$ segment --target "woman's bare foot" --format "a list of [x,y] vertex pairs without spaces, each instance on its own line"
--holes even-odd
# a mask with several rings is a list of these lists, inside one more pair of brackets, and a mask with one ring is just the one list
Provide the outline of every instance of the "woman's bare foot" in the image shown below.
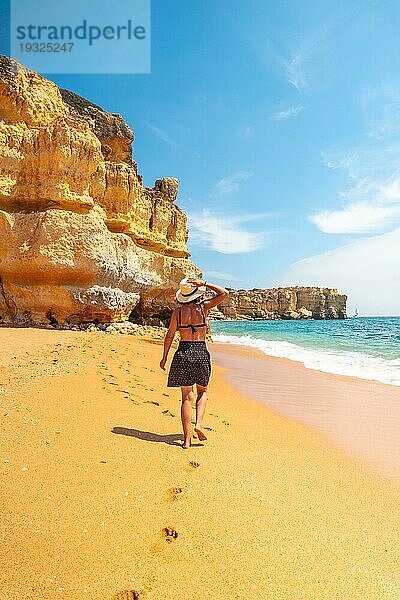
[[187,449],[191,446],[191,438],[190,438],[186,440],[184,440],[182,447],[182,448]]
[[197,435],[199,440],[202,441],[203,441],[207,440],[207,436],[204,433],[199,426],[196,425],[196,427],[194,429]]

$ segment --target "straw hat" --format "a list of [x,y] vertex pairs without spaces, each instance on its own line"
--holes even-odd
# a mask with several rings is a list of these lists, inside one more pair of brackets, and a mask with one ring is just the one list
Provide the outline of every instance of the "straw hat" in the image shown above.
[[206,290],[206,286],[196,286],[195,284],[188,282],[187,278],[181,280],[178,291],[176,293],[176,298],[179,303],[186,303],[191,301],[203,295]]

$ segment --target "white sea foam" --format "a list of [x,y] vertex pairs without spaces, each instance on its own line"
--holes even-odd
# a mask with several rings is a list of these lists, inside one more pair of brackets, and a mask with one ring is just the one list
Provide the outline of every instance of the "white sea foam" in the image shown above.
[[224,334],[213,335],[213,339],[220,342],[253,347],[271,356],[285,358],[300,362],[307,368],[337,374],[357,377],[363,379],[374,380],[391,385],[400,386],[400,359],[391,360],[359,352],[341,351],[335,351],[324,349],[310,349],[287,341],[268,341],[248,335],[239,336]]

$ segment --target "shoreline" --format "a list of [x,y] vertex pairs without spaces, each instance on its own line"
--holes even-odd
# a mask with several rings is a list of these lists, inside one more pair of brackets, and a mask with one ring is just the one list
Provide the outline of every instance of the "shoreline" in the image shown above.
[[298,598],[370,600],[400,596],[398,569],[400,544],[399,489],[388,479],[378,476],[337,450],[317,433],[293,419],[279,415],[250,396],[242,394],[226,380],[226,368],[214,364],[204,430],[209,438],[204,444],[195,439],[190,449],[182,450],[179,390],[166,388],[166,374],[158,367],[162,349],[161,341],[128,335],[33,329],[0,329],[2,353],[0,391],[2,519],[0,540],[3,562],[0,583],[0,600],[61,600],[120,600],[138,595],[140,600],[196,600],[200,594],[205,600]]
[[364,382],[370,384],[377,384],[387,387],[392,390],[398,390],[399,386],[389,383],[387,383],[373,379],[362,378],[355,375],[348,375],[330,372],[306,366],[299,360],[282,356],[276,356],[267,354],[263,351],[255,347],[245,344],[241,345],[234,343],[228,343],[217,340],[212,342],[212,345],[216,347],[221,346],[228,352],[231,348],[233,353],[248,353],[249,356],[253,355],[259,358],[264,358],[267,360],[275,361],[285,363],[288,367],[296,365],[307,371],[309,371],[337,378],[344,382],[353,381],[354,383],[359,382]]
[[[288,358],[270,356],[259,350],[250,346],[212,342],[212,354],[217,364],[225,368],[225,378],[240,391],[260,402],[281,416],[292,418],[320,433],[326,440],[347,453],[351,458],[359,460],[378,474],[388,477],[400,486],[400,441],[397,434],[400,429],[400,407],[398,387],[378,381],[320,371],[306,367],[300,362]],[[275,393],[278,388],[283,400]]]
[[[287,342],[283,340],[265,340],[261,338],[254,337],[250,334],[244,334],[213,332],[214,343],[242,348],[246,347],[261,353],[267,357],[287,360],[300,364],[308,369],[318,372],[347,377],[369,382],[377,382],[400,389],[400,360],[396,370],[391,363],[392,359],[376,356],[357,350],[345,350],[336,352],[332,349],[320,348],[311,348],[299,345],[294,342]],[[276,344],[285,345],[285,351],[280,350],[277,352],[275,348],[267,345]]]

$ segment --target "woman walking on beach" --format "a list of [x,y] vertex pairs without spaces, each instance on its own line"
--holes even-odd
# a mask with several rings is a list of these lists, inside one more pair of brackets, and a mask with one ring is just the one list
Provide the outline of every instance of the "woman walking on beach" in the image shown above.
[[[196,418],[195,431],[200,441],[208,439],[202,430],[202,423],[207,401],[207,388],[211,373],[211,359],[205,340],[207,329],[206,315],[211,308],[218,305],[226,299],[229,293],[225,288],[194,278],[188,278],[181,281],[176,296],[179,306],[175,308],[172,314],[169,328],[164,341],[164,351],[160,366],[165,371],[165,365],[175,333],[178,329],[180,336],[180,342],[172,360],[168,376],[167,387],[180,387],[182,396],[181,415],[184,439],[182,448],[188,448],[191,443],[191,424],[192,404],[195,398],[193,388],[196,384]],[[207,288],[217,293],[212,299],[205,300],[204,295]]]

